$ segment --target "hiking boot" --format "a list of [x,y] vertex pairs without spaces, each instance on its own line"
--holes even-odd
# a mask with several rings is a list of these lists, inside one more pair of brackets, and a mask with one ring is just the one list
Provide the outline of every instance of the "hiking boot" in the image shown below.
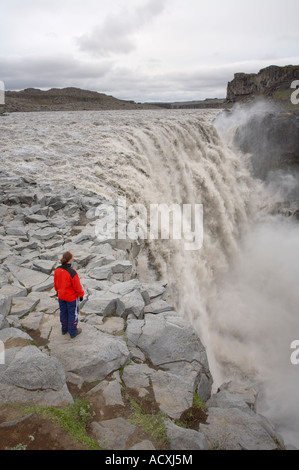
[[81,328],[77,328],[77,332],[76,335],[70,337],[73,338],[74,338],[79,335],[82,331],[82,329]]

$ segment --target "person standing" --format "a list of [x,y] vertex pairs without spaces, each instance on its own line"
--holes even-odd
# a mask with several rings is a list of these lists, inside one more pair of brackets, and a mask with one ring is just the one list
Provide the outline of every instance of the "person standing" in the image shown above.
[[63,255],[60,261],[61,265],[56,268],[54,272],[54,287],[57,293],[60,310],[60,318],[62,333],[64,336],[68,331],[72,339],[82,332],[81,328],[78,328],[79,304],[79,298],[82,302],[84,295],[84,291],[81,285],[78,273],[72,268],[71,263],[73,259],[73,256],[71,252],[67,251]]

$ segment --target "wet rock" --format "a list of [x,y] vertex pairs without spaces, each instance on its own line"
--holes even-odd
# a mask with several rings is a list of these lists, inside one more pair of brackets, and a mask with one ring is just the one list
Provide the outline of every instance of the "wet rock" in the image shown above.
[[30,289],[31,289],[40,285],[49,279],[49,277],[47,274],[43,273],[33,270],[27,268],[10,265],[9,268],[11,272],[15,277],[25,288]]
[[225,383],[220,386],[219,391],[227,390],[227,391],[244,400],[247,405],[253,410],[256,411],[256,403],[258,395],[258,391],[252,386],[245,385],[235,381],[231,381]]

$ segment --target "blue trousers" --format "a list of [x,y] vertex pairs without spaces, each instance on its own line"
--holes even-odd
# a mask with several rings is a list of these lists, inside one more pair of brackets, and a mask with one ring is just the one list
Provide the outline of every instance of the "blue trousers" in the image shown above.
[[71,302],[58,299],[59,300],[60,314],[60,320],[62,329],[62,333],[70,332],[69,333],[71,337],[76,336],[77,332],[78,319],[79,313],[79,301],[77,298],[75,301]]

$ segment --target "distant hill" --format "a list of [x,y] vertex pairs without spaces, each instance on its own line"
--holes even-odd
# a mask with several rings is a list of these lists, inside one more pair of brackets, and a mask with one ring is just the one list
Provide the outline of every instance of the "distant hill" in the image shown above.
[[5,112],[61,111],[84,110],[119,110],[142,109],[153,109],[155,106],[148,104],[139,104],[132,101],[120,100],[102,93],[74,88],[52,89],[45,91],[33,88],[29,88],[21,91],[5,91]]
[[226,98],[221,99],[215,98],[206,98],[208,99],[198,101],[194,100],[193,101],[179,102],[155,102],[150,104],[164,108],[171,109],[201,109],[222,108],[226,107]]

